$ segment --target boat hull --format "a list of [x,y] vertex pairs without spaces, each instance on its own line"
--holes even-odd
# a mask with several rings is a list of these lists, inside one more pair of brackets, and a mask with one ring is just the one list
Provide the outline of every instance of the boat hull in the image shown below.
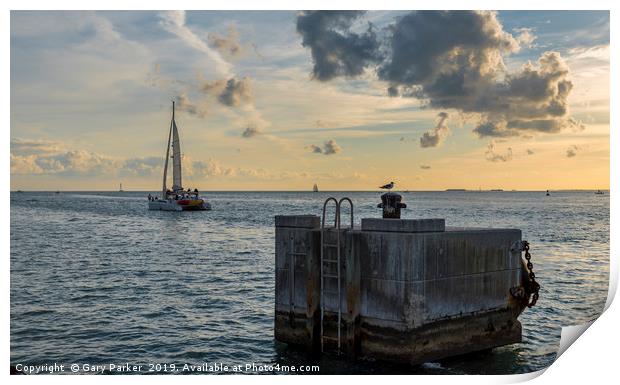
[[200,211],[211,210],[211,204],[201,199],[184,199],[182,200],[161,200],[149,201],[148,206],[148,210],[173,211]]

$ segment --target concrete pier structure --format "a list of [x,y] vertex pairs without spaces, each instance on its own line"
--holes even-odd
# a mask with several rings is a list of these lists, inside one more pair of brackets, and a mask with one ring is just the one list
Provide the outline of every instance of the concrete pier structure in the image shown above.
[[[319,216],[276,216],[275,338],[280,341],[305,347],[309,352],[340,352],[351,356],[414,364],[496,347],[521,341],[521,325],[517,318],[526,305],[513,297],[510,289],[524,287],[527,279],[521,258],[521,231],[516,229],[494,229],[445,227],[445,219],[362,219],[360,228],[348,229],[326,228],[321,244],[321,225]],[[340,289],[336,279],[325,279],[340,276]],[[339,248],[340,264],[336,263]],[[321,248],[324,253],[322,267]],[[339,307],[341,321],[338,325]]]

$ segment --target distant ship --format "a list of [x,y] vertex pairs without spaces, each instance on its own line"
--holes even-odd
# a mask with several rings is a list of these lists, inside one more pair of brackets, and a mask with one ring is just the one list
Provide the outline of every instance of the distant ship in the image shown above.
[[[197,188],[193,192],[188,188],[186,192],[182,186],[181,161],[181,157],[180,140],[177,126],[175,120],[175,105],[173,100],[172,105],[172,118],[168,138],[163,174],[163,181],[161,197],[154,197],[149,194],[148,199],[148,210],[178,211],[199,210],[211,210],[211,204],[200,198]],[[173,181],[172,188],[168,189],[166,185],[167,181],[168,161],[172,157],[172,171]],[[172,155],[169,153],[172,146]]]
[[119,186],[119,192],[124,192],[123,188],[122,187],[122,183],[120,183]]
[[319,192],[317,184],[315,183],[313,187],[313,192]]
[[446,189],[447,192],[461,192],[466,191],[466,189],[456,188],[454,189]]
[[598,190],[594,193],[597,195],[604,195],[604,192],[603,191],[599,189],[600,190]]
[[502,192],[505,190],[501,189],[492,189],[489,191],[496,192]]

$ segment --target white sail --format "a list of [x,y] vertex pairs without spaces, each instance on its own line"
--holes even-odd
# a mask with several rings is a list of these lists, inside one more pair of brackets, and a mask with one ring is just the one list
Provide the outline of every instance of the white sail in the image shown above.
[[178,191],[183,189],[182,184],[181,158],[180,142],[177,127],[174,119],[174,114],[173,112],[172,130],[173,128],[172,137],[172,145],[173,153],[172,157],[173,161],[173,185],[172,187],[173,191]]

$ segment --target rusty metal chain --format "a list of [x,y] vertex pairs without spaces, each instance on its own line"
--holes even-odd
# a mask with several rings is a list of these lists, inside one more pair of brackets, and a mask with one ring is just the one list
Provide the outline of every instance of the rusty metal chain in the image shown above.
[[526,306],[530,308],[535,305],[539,297],[540,285],[536,282],[535,278],[536,278],[535,274],[533,270],[533,265],[531,261],[531,255],[529,252],[530,247],[528,241],[522,241],[522,246],[524,253],[525,251],[526,266],[528,270],[528,276],[530,280],[529,284],[529,288],[526,290],[530,293],[532,293],[532,297],[531,301]]

